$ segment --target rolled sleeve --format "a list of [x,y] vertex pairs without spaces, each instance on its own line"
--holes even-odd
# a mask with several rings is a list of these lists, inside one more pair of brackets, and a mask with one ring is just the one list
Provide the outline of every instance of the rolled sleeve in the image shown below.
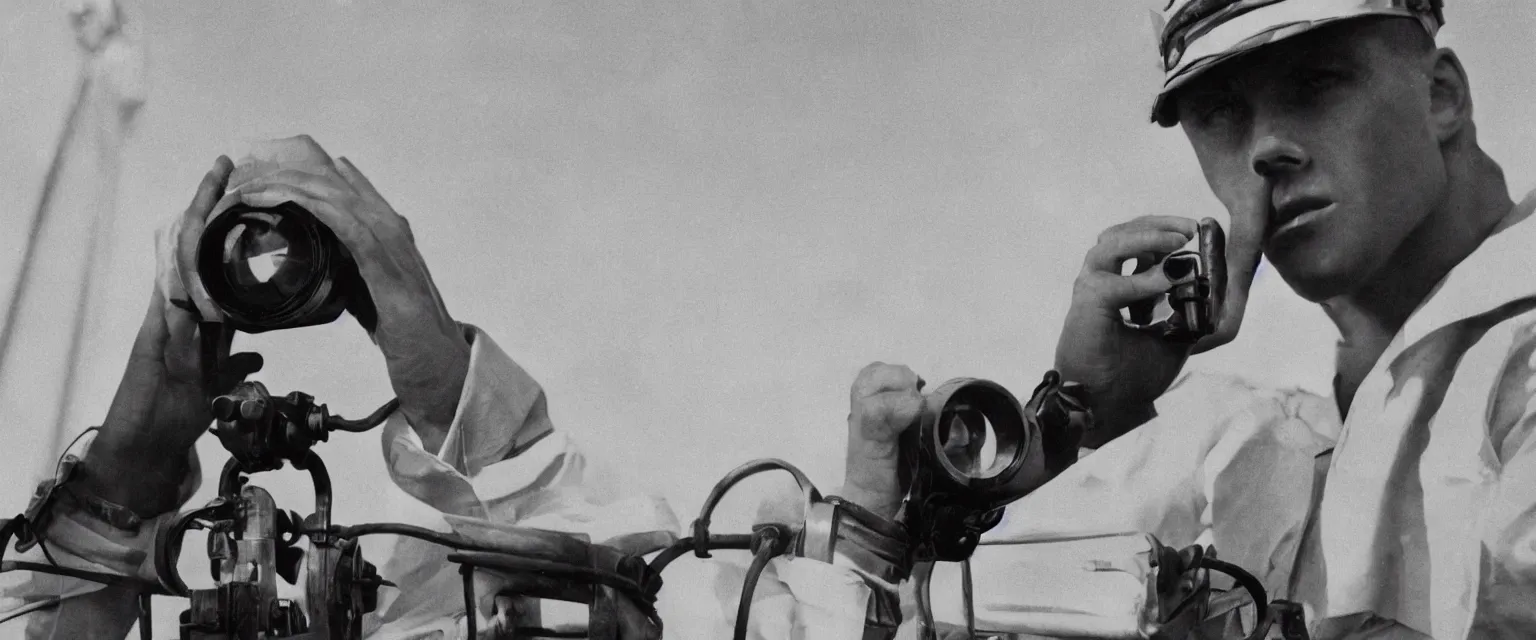
[[543,388],[483,331],[471,325],[464,325],[466,338],[472,344],[469,369],[452,422],[440,451],[428,452],[402,412],[396,411],[386,422],[382,438],[385,456],[392,479],[405,492],[444,513],[472,517],[486,517],[486,506],[478,499],[472,480],[491,464],[516,456],[553,431]]
[[[390,477],[398,487],[420,502],[397,513],[420,525],[491,543],[503,537],[497,530],[507,527],[564,532],[640,555],[675,542],[680,525],[663,498],[636,493],[606,469],[589,461],[573,437],[553,429],[543,388],[483,331],[465,324],[471,347],[470,365],[456,411],[440,450],[428,452],[401,412],[394,413],[385,424],[381,442]],[[435,628],[452,637],[454,625],[463,625],[458,571],[444,560],[442,546],[403,537],[378,548],[386,559],[381,573],[397,582],[419,585],[414,591],[384,598],[369,627],[381,637],[403,637]],[[544,625],[585,624],[585,609],[557,603],[540,603]],[[493,572],[477,573],[478,617],[487,625],[500,582]]]

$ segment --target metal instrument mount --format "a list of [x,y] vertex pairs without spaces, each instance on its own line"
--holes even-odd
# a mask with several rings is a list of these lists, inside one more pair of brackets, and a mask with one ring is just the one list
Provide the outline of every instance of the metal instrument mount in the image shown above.
[[[212,401],[216,424],[210,429],[232,455],[221,473],[218,496],[201,508],[179,515],[156,549],[156,569],[167,594],[190,598],[190,608],[181,614],[181,640],[281,638],[360,640],[362,616],[377,607],[378,589],[388,583],[380,578],[375,566],[363,559],[356,540],[334,535],[331,522],[332,486],[325,464],[310,447],[327,439],[330,431],[365,431],[381,423],[399,405],[394,399],[366,419],[356,422],[330,416],[324,405],[316,406],[311,397],[297,392],[275,399],[260,382],[244,382]],[[268,491],[249,484],[248,474],[280,470],[286,463],[310,473],[315,497],[316,512],[307,518],[277,508]],[[210,589],[189,590],[176,567],[185,533],[198,529],[209,530],[207,549],[216,586]],[[277,578],[296,584],[301,565],[305,566],[306,606],[277,597]]]

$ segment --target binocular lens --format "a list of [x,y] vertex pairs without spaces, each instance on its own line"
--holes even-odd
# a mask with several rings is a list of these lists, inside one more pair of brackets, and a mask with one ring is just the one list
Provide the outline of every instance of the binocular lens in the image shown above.
[[313,250],[304,239],[303,233],[291,219],[267,213],[258,213],[246,216],[225,234],[221,259],[225,279],[234,286],[234,293],[243,301],[254,305],[277,307],[301,293],[312,276],[315,265]]
[[239,205],[210,220],[200,240],[197,262],[197,271],[212,301],[223,310],[235,328],[249,333],[322,324],[335,320],[350,304],[365,327],[372,331],[372,307],[359,283],[355,265],[333,232],[306,210],[290,202],[273,208],[257,208]]
[[1034,437],[1016,401],[1004,388],[992,382],[972,379],[958,379],[947,382],[929,395],[922,428],[917,437],[925,457],[943,468],[953,482],[964,484],[979,482],[985,485],[1008,484],[1019,471],[1026,449]]
[[966,406],[951,408],[948,429],[941,429],[939,434],[944,454],[956,470],[970,478],[983,478],[997,475],[1005,465],[996,465],[997,436],[993,426],[982,411]]

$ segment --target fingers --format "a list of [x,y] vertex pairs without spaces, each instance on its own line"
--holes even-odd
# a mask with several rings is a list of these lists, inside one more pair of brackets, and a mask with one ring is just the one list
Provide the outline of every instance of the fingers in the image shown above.
[[248,181],[236,188],[237,192],[244,194],[262,191],[274,186],[282,185],[297,188],[314,197],[327,200],[341,201],[356,196],[357,192],[341,177],[290,169],[270,173]]
[[245,380],[261,370],[264,366],[264,360],[261,355],[253,352],[243,352],[230,355],[225,361],[224,366],[215,379],[213,393],[218,394],[229,393],[235,385]]
[[1124,229],[1107,232],[1101,236],[1099,241],[1087,254],[1084,262],[1085,268],[1096,271],[1120,273],[1121,265],[1128,260],[1147,255],[1164,255],[1174,252],[1189,243],[1194,236],[1162,229]]
[[399,233],[413,242],[414,238],[408,220],[394,211],[369,179],[365,176],[345,157],[340,157],[336,163],[337,171],[361,197],[374,205],[371,210],[391,213],[379,221],[383,230]]
[[341,194],[333,187],[302,187],[298,185],[263,181],[250,183],[240,188],[239,200],[248,205],[258,207],[273,207],[290,202],[302,207],[314,215],[324,224],[355,254],[368,242],[369,235],[359,220],[350,213],[350,208],[336,205]]
[[[1198,235],[1198,222],[1192,219],[1172,216],[1145,216],[1112,227],[1104,231],[1085,257],[1083,269],[1075,285],[1074,304],[1086,304],[1105,309],[1116,309],[1165,292],[1172,285],[1161,269],[1147,269],[1157,260],[1182,248]],[[1129,260],[1138,260],[1143,271],[1129,275],[1121,275],[1122,265]]]
[[365,197],[383,200],[382,196],[367,177],[362,174],[348,158],[340,157],[336,163],[338,172],[357,192]]
[[365,190],[360,191],[342,175],[342,171],[356,171],[348,162],[348,169],[338,168],[338,175],[321,175],[292,170],[281,171],[247,182],[236,189],[241,201],[252,206],[269,207],[292,201],[318,217],[355,253],[368,248],[377,239],[409,239],[410,235],[406,222],[388,206],[360,173],[353,173]]
[[[189,299],[196,304],[206,297],[193,294],[201,291],[201,284],[196,275],[197,248],[208,217],[224,194],[233,169],[233,164],[228,157],[220,155],[201,182],[192,201],[180,217],[174,220],[167,231],[167,237],[163,240],[160,271],[165,285],[162,295],[172,299]],[[207,318],[215,317],[215,311],[199,306],[200,314]]]
[[203,220],[222,196],[227,187],[228,181],[233,170],[233,163],[227,156],[221,155],[216,160],[214,166],[204,177],[198,188],[193,200],[184,215],[188,218],[199,221]]
[[856,444],[890,445],[898,435],[919,420],[925,401],[921,393],[924,381],[908,367],[875,362],[862,369],[854,382],[851,392],[850,422],[851,434],[860,440]]
[[852,396],[854,400],[890,391],[920,391],[926,383],[912,369],[903,365],[893,365],[880,362],[873,362],[862,369],[857,376],[852,388]]
[[1198,232],[1198,222],[1191,218],[1176,216],[1142,216],[1111,227],[1101,234],[1101,239],[1106,235],[1121,231],[1130,231],[1144,229],[1151,229],[1181,233],[1190,238],[1194,237]]
[[1161,269],[1151,269],[1144,272],[1126,276],[1103,272],[1086,272],[1079,276],[1075,286],[1074,301],[1091,303],[1101,308],[1117,310],[1133,303],[1165,293],[1172,287],[1172,283]]

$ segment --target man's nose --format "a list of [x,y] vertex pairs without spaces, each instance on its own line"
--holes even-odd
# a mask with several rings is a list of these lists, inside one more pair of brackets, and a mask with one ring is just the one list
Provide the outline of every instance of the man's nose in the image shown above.
[[1267,133],[1256,137],[1251,153],[1251,165],[1254,172],[1263,178],[1272,178],[1284,173],[1295,172],[1305,167],[1310,162],[1304,150],[1289,138],[1271,133]]

